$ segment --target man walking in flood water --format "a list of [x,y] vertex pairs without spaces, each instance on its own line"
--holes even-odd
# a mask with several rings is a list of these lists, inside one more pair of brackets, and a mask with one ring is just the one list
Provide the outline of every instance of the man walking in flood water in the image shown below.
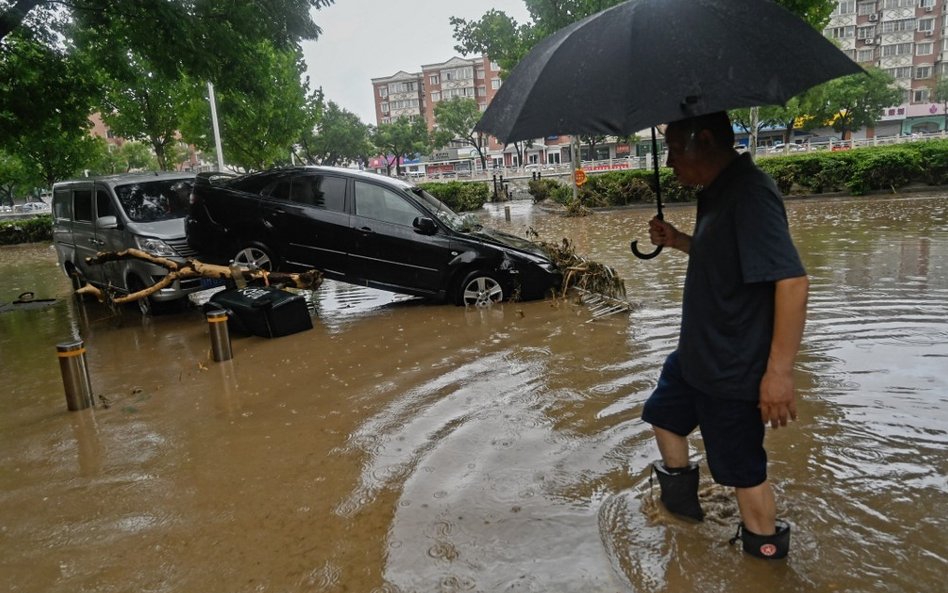
[[675,248],[689,254],[678,348],[666,359],[656,388],[645,404],[642,418],[653,426],[662,460],[652,464],[661,486],[661,500],[670,512],[701,521],[704,515],[698,500],[698,466],[689,460],[687,436],[700,426],[710,473],[716,482],[734,488],[742,519],[733,542],[741,539],[744,552],[763,558],[783,558],[789,550],[790,525],[776,519],[775,495],[767,479],[767,457],[763,445],[766,423],[777,429],[797,417],[792,372],[805,322],[808,285],[806,274],[791,238],[781,195],[772,179],[755,166],[749,155],[735,153],[733,129],[726,113],[720,112],[674,122],[667,126],[668,164],[683,185],[700,186],[694,235],[687,235],[657,217],[650,222],[651,243]]

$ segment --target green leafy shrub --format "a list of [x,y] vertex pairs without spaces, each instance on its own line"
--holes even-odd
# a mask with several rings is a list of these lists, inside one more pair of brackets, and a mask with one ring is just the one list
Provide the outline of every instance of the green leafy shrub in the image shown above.
[[419,184],[420,187],[443,202],[456,212],[479,210],[489,200],[491,193],[489,185],[485,182],[463,182],[453,181],[444,183],[431,183]]
[[912,179],[920,176],[919,156],[917,152],[897,146],[871,151],[857,151],[853,155],[847,187],[855,195],[860,195],[875,189],[894,189],[907,185]]
[[553,199],[553,194],[557,187],[564,185],[555,179],[545,178],[540,179],[533,179],[528,182],[528,192],[533,198],[534,203],[538,203],[548,199]]
[[47,242],[52,242],[52,218],[48,213],[31,218],[10,220],[0,222],[0,244],[5,245],[24,243]]
[[941,185],[948,184],[948,140],[933,140],[922,142],[914,142],[901,145],[906,149],[917,153],[921,180],[930,185]]

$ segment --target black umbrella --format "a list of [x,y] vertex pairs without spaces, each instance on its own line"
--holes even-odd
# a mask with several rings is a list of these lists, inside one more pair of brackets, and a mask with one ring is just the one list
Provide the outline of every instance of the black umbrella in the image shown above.
[[[749,106],[781,104],[810,87],[834,78],[863,71],[857,64],[803,20],[770,0],[630,0],[567,26],[539,43],[512,71],[475,128],[506,143],[558,134],[629,135],[654,125],[713,112]],[[653,136],[653,155],[657,153],[657,143]],[[660,193],[657,202],[661,217]]]

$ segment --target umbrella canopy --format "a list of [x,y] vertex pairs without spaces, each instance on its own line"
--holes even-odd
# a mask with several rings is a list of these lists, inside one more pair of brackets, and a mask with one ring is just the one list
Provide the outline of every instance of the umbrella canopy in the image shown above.
[[781,104],[810,87],[834,78],[863,71],[857,64],[803,20],[770,0],[630,0],[574,23],[542,41],[518,64],[496,95],[475,129],[509,142],[558,134],[627,135],[657,124],[718,111],[751,106]]

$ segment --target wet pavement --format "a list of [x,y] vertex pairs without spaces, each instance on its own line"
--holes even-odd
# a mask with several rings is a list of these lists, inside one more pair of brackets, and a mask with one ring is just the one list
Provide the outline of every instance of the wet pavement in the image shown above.
[[[569,236],[579,252],[618,269],[636,310],[589,323],[589,309],[564,299],[466,309],[328,282],[318,292],[313,330],[275,339],[234,336],[232,362],[212,362],[207,325],[199,311],[142,320],[130,312],[117,317],[100,304],[76,305],[47,245],[0,247],[0,304],[24,292],[60,300],[51,306],[0,313],[0,366],[6,387],[0,421],[0,573],[9,590],[30,592],[123,591],[383,591],[732,592],[783,591],[909,592],[942,590],[948,561],[948,200],[944,195],[912,196],[787,202],[791,225],[811,278],[810,314],[797,370],[800,421],[767,436],[780,514],[794,524],[791,558],[773,564],[746,557],[726,543],[736,528],[736,506],[728,492],[707,482],[701,496],[709,518],[697,527],[669,517],[656,505],[646,470],[657,451],[639,415],[664,357],[675,346],[685,257],[672,251],[647,262],[632,258],[628,240],[645,240],[649,210],[620,210],[569,220],[514,201],[508,223],[502,207],[489,207],[481,214],[488,224],[522,235],[528,227],[550,242]],[[73,338],[84,339],[97,407],[68,413],[54,345]],[[694,207],[672,205],[665,217],[688,229]]]

